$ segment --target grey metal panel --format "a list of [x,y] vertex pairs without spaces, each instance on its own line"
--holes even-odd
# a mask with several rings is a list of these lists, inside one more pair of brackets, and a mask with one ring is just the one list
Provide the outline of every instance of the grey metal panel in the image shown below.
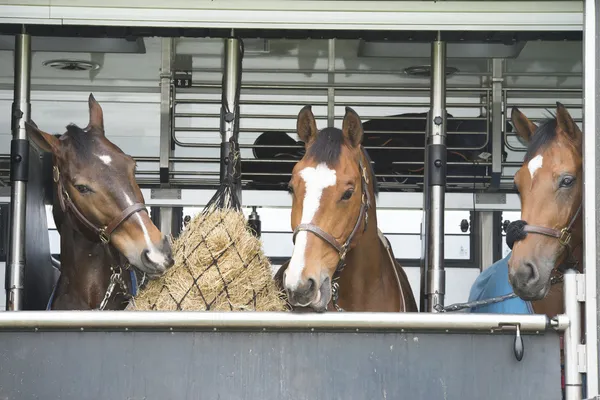
[[5,332],[0,332],[0,398],[5,399],[226,399],[230,400],[243,399],[311,399],[424,399],[429,400],[560,399],[559,341],[556,333],[524,336],[525,354],[522,362],[517,362],[512,351],[513,335],[418,333],[294,332],[251,332],[233,331],[203,332],[181,331],[172,332],[144,331],[85,331]]

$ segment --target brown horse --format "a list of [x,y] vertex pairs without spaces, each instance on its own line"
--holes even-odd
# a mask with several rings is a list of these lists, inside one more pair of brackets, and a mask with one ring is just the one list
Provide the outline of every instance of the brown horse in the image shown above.
[[376,203],[376,181],[368,155],[362,146],[363,130],[360,118],[352,109],[347,107],[341,130],[331,127],[318,131],[313,113],[310,106],[305,106],[299,113],[297,121],[297,132],[306,147],[306,155],[294,166],[289,186],[293,199],[292,206],[291,225],[294,232],[294,248],[291,260],[282,266],[274,279],[287,291],[290,304],[298,308],[308,307],[317,312],[339,309],[350,311],[417,312],[417,305],[405,272],[396,262],[389,243],[377,228]]
[[151,279],[162,275],[173,263],[170,243],[150,220],[141,191],[135,180],[135,161],[105,137],[102,109],[90,93],[89,100],[89,123],[85,130],[71,124],[60,138],[40,130],[33,124],[26,124],[29,137],[38,147],[53,154],[53,171],[54,185],[53,214],[56,225],[61,237],[61,274],[48,307],[52,309],[124,309],[132,292],[136,291],[135,273],[124,273],[130,263]]
[[512,222],[507,231],[507,244],[513,248],[509,264],[509,280],[516,294],[523,299],[532,301],[534,312],[552,317],[563,312],[563,293],[561,269],[565,266],[581,270],[582,250],[582,193],[583,189],[582,150],[582,133],[564,106],[557,102],[556,116],[546,120],[538,126],[517,109],[513,108],[511,117],[517,132],[529,145],[522,166],[515,175],[515,183],[521,199],[522,220]]

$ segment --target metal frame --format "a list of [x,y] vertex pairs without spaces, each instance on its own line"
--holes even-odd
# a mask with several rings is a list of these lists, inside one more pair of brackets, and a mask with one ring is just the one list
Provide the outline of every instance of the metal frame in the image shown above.
[[598,303],[598,296],[600,292],[600,281],[598,265],[600,261],[598,250],[600,236],[597,234],[600,224],[598,207],[600,167],[598,162],[600,155],[598,148],[600,121],[597,99],[600,82],[600,72],[598,68],[599,46],[597,39],[600,30],[599,26],[600,10],[598,1],[592,0],[585,0],[584,65],[584,200],[584,237],[585,297],[585,327],[586,351],[585,355],[586,373],[586,397],[600,396],[599,368],[600,350],[598,343],[598,324],[600,311]]
[[7,310],[20,310],[23,306],[23,299],[26,261],[25,256],[25,230],[27,183],[29,144],[25,127],[25,122],[30,120],[31,107],[30,102],[31,62],[31,36],[25,33],[20,33],[15,39],[14,66],[15,70],[14,99],[12,110],[12,130],[13,138],[11,142],[11,199],[9,249],[6,279]]
[[[242,56],[240,49],[240,40],[236,38],[224,39],[223,83],[222,92],[222,100],[220,128],[221,138],[220,167],[220,182],[223,182],[228,172],[228,166],[225,160],[228,159],[231,148],[231,139],[238,143],[236,127],[239,126],[240,110],[240,105],[237,96],[238,87],[242,83],[237,81],[241,78],[241,72],[238,68],[240,59]],[[242,201],[242,190],[241,181],[235,183],[235,191],[240,202]],[[236,171],[240,164],[233,169]],[[223,106],[227,106],[226,110]]]
[[431,81],[430,108],[427,123],[425,162],[425,175],[423,195],[424,199],[424,217],[422,226],[424,230],[423,250],[422,254],[424,258],[421,270],[421,311],[435,312],[437,306],[444,306],[445,283],[444,258],[444,236],[446,173],[446,82],[446,44],[441,38],[441,33],[438,33],[438,39],[432,43],[431,58]]
[[136,26],[184,27],[239,29],[245,28],[288,29],[336,29],[363,30],[425,30],[480,31],[484,30],[507,31],[581,31],[583,24],[583,7],[580,1],[504,1],[500,2],[476,1],[437,2],[433,1],[363,1],[341,2],[332,0],[293,2],[231,0],[226,3],[201,0],[193,2],[177,0],[166,3],[159,0],[146,1],[143,6],[133,0],[109,4],[96,0],[79,0],[76,7],[73,2],[40,0],[35,3],[25,0],[11,0],[0,6],[0,21],[5,23],[71,25]]
[[471,332],[493,333],[514,332],[517,324],[521,333],[540,334],[549,330],[564,331],[568,325],[568,320],[563,316],[551,319],[544,315],[479,314],[393,313],[352,312],[319,314],[313,313],[259,312],[203,312],[181,311],[172,312],[142,311],[22,311],[13,313],[0,313],[0,330],[29,329],[157,329],[161,330],[182,329],[200,329],[219,330],[223,329],[296,330],[332,330],[347,329],[371,331],[380,330],[402,331],[407,330],[422,331]]

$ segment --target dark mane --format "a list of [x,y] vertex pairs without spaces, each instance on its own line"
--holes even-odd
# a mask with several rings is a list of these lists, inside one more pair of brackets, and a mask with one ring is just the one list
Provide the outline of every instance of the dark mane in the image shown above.
[[555,115],[551,115],[551,117],[544,120],[542,122],[538,127],[531,140],[527,147],[527,151],[525,156],[524,161],[525,162],[529,161],[537,153],[545,148],[556,139],[557,133],[556,134],[557,123]]
[[[306,156],[314,160],[319,163],[325,163],[330,167],[334,167],[338,164],[341,154],[342,146],[344,143],[344,139],[342,131],[341,129],[328,127],[320,131],[315,140],[308,150]],[[368,164],[370,179],[373,183],[375,196],[377,196],[379,192],[378,182],[376,178],[372,161],[366,150],[362,148],[364,154]]]

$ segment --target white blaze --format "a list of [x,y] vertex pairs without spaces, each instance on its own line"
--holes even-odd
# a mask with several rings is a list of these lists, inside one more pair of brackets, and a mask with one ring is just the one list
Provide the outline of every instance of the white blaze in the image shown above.
[[109,166],[112,161],[112,158],[110,156],[106,155],[102,155],[97,157],[105,164]]
[[528,164],[528,168],[530,172],[531,178],[533,180],[535,174],[538,169],[542,167],[543,163],[543,158],[541,155],[537,155],[537,156],[530,160]]
[[[143,233],[146,244],[148,250],[148,258],[153,262],[157,264],[162,266],[166,263],[166,259],[162,253],[156,249],[150,238],[149,233],[143,221],[139,212],[136,212],[133,216],[137,221]],[[133,203],[129,197],[130,196],[125,195],[125,198],[129,206],[133,205]]]
[[[320,163],[316,168],[308,167],[304,169],[299,173],[305,184],[305,196],[303,200],[303,210],[301,220],[301,224],[311,223],[320,205],[320,202],[323,191],[328,187],[334,186],[336,182],[336,171],[329,168],[325,163]],[[299,284],[305,265],[305,256],[307,241],[307,231],[300,231],[296,237],[295,243],[292,256],[286,272],[285,286],[293,291]]]

